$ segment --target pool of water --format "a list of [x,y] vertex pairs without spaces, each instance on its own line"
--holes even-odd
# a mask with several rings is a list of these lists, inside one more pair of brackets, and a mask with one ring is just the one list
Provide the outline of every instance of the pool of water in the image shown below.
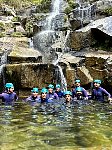
[[112,150],[112,106],[107,103],[80,103],[73,106],[71,105],[62,105],[58,104],[54,105],[50,105],[32,106],[29,104],[19,101],[13,106],[7,107],[0,104],[0,149],[3,150],[24,150],[22,149],[29,150],[69,150]]

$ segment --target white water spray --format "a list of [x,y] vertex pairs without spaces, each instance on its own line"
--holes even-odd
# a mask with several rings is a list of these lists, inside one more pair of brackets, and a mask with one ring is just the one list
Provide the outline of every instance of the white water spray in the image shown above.
[[[37,49],[40,49],[42,53],[43,51],[44,57],[44,62],[50,63],[49,62],[50,56],[52,56],[52,62],[56,67],[58,67],[59,75],[61,79],[61,84],[62,88],[64,91],[67,90],[67,85],[66,80],[64,76],[63,71],[61,67],[61,65],[60,67],[58,63],[59,61],[59,57],[58,60],[55,60],[54,63],[53,62],[54,58],[53,60],[53,54],[50,54],[50,49],[51,51],[53,50],[51,46],[52,45],[55,43],[58,38],[59,30],[62,26],[64,21],[63,17],[61,13],[62,12],[62,8],[63,0],[52,0],[52,10],[48,17],[46,18],[45,27],[44,25],[44,30],[38,34],[36,39],[37,45]],[[65,40],[66,39],[62,40],[65,41]],[[54,53],[56,52],[54,51],[53,51]]]

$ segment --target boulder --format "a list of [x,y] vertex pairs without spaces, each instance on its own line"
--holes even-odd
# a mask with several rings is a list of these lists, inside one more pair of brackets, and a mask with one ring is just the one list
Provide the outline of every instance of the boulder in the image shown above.
[[70,20],[71,29],[74,30],[79,29],[81,26],[81,20],[73,19]]
[[[19,91],[19,95],[22,96],[24,92],[24,91],[28,91],[27,92],[26,93],[27,96],[27,93],[28,92],[32,89],[30,88],[36,87],[43,88],[41,87],[46,87],[49,85],[47,84],[53,83],[54,77],[54,68],[55,68],[52,64],[50,65],[46,64],[32,63],[28,64],[30,63],[22,63],[20,64],[7,64],[5,67],[4,71],[4,75],[6,80],[5,82],[10,82],[14,83],[15,89],[15,90]],[[22,92],[23,90],[23,93]]]
[[84,33],[80,32],[73,31],[75,32],[71,32],[70,35],[70,41],[69,39],[70,43],[70,48],[75,50],[78,51],[85,48],[89,47],[91,44],[91,32],[89,31]]
[[100,19],[96,20],[92,22],[83,28],[82,28],[76,31],[80,32],[78,31],[82,32],[86,32],[85,33],[93,28],[96,28],[103,32],[109,36],[112,36],[112,16],[108,17],[107,17]]
[[95,79],[100,79],[104,82],[101,82],[105,85],[104,86],[108,85],[112,86],[112,53],[108,53],[103,51],[91,52],[86,52],[88,51],[84,52],[83,51],[83,55],[80,55],[81,52],[79,52],[68,54],[64,54],[60,60],[60,61],[62,65],[62,62],[67,65],[66,68],[66,73],[65,75],[67,80],[68,86],[69,86],[74,83],[74,79],[77,78],[81,79],[82,86],[83,85],[87,85]]
[[31,48],[18,47],[14,47],[10,54],[8,56],[8,62],[11,63],[33,63],[31,62],[36,63],[42,63],[42,56],[40,52]]

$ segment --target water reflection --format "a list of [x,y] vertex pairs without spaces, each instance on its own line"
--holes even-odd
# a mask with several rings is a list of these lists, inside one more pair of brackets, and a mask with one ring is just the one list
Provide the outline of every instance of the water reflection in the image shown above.
[[32,106],[25,103],[19,102],[14,105],[9,107],[0,105],[0,150],[20,150],[24,149],[31,150],[31,149],[36,150],[48,150],[52,149],[72,150],[83,149],[81,148],[92,150],[101,149],[107,149],[112,150],[112,132],[111,128],[112,118],[112,105],[104,103],[105,104],[91,102],[87,102],[83,103],[84,102],[75,103],[75,105],[69,105],[58,103],[55,105],[36,105]]

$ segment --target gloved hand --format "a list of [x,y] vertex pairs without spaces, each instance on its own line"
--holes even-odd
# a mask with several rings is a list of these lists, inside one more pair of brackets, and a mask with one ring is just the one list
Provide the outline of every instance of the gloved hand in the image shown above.
[[52,96],[51,98],[47,99],[49,100],[53,100]]
[[112,104],[112,98],[108,98],[109,104]]
[[88,97],[84,97],[84,100],[88,100]]

